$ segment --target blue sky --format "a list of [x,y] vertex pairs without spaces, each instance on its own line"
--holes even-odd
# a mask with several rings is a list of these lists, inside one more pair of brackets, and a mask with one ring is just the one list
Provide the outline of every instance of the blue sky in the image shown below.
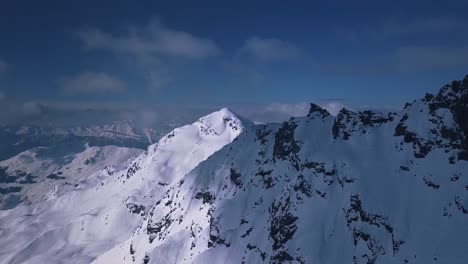
[[4,102],[37,102],[66,105],[107,104],[201,104],[205,105],[254,104],[295,104],[305,102],[342,102],[350,105],[392,107],[422,96],[427,92],[435,92],[443,85],[468,73],[467,1],[228,1],[72,1],[0,1],[0,99]]

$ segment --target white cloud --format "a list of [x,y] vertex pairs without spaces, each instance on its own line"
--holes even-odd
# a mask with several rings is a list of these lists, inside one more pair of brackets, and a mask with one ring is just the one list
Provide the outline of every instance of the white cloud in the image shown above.
[[127,84],[121,80],[105,73],[85,72],[72,77],[63,79],[59,82],[64,92],[69,93],[102,93],[121,92],[127,89]]
[[320,106],[328,111],[331,115],[335,116],[339,113],[341,109],[345,108],[349,108],[349,107],[345,105],[342,101],[338,100],[330,100],[328,101],[327,101],[319,103]]
[[251,37],[245,41],[245,45],[241,48],[240,53],[247,54],[261,60],[266,61],[284,61],[298,59],[304,52],[294,44],[289,42],[274,38],[269,38]]
[[310,109],[310,104],[303,102],[301,103],[293,103],[289,104],[285,103],[274,103],[266,105],[233,105],[229,107],[235,110],[234,111],[243,116],[253,121],[261,123],[276,122],[281,122],[289,120],[292,116],[296,117],[303,116],[307,115]]
[[96,28],[83,31],[77,33],[78,37],[82,40],[87,48],[92,49],[106,49],[121,54],[129,54],[143,60],[163,55],[174,56],[192,59],[201,59],[221,54],[221,49],[210,39],[195,36],[189,33],[168,28],[156,20],[152,20],[148,25],[140,28],[132,26],[123,34],[118,35],[104,32]]
[[88,29],[77,33],[77,35],[84,44],[87,49],[106,50],[113,53],[118,57],[130,58],[135,61],[141,68],[148,85],[148,89],[152,92],[157,92],[169,85],[173,79],[177,79],[172,77],[168,60],[175,58],[179,58],[197,61],[219,55],[222,51],[213,40],[193,35],[187,32],[171,29],[156,20],[151,20],[147,25],[138,27],[136,26],[130,26],[122,33],[116,34],[105,32],[98,28]]
[[279,113],[286,114],[289,116],[306,116],[310,108],[310,104],[306,103],[289,104],[275,103],[274,103],[269,105],[265,108],[266,113],[267,112],[274,112]]

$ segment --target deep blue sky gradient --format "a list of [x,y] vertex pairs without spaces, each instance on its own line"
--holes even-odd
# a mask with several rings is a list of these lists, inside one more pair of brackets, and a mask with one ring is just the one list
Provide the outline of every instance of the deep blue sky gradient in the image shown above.
[[[153,103],[208,104],[295,102],[336,99],[360,105],[399,105],[404,101],[423,96],[426,91],[433,92],[452,79],[459,79],[468,73],[468,42],[466,10],[468,10],[468,1],[378,1],[137,1],[0,1],[0,60],[7,64],[6,70],[0,74],[0,91],[7,101],[57,101],[61,102],[96,101],[149,104]],[[170,72],[171,82],[152,92],[144,75],[145,67],[129,58],[105,49],[87,49],[76,33],[91,28],[116,36],[124,35],[127,27],[144,28],[153,19],[158,19],[168,29],[185,32],[197,37],[212,40],[220,50],[220,54],[201,60],[187,60],[180,58],[164,58],[164,65]],[[63,80],[85,72],[106,73],[127,83],[126,91],[115,93],[78,93],[68,94],[63,92]],[[238,56],[247,39],[253,38],[282,40],[301,50],[300,57],[290,60],[267,62],[246,55]],[[409,47],[411,57],[398,58],[398,51]]]

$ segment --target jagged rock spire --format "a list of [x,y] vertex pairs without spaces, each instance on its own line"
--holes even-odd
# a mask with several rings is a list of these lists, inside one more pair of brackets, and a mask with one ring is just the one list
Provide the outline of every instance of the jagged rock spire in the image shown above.
[[323,117],[329,116],[330,114],[327,110],[321,107],[316,104],[312,103],[310,103],[310,108],[309,112],[307,116],[309,117],[316,113],[320,114]]

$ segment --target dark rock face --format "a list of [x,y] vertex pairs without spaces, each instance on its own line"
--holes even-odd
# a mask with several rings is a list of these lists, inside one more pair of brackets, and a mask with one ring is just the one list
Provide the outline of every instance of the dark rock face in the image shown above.
[[387,122],[395,120],[394,119],[395,113],[390,113],[386,116],[368,110],[359,113],[359,118],[361,122],[365,127],[369,127],[369,126],[373,127],[378,126]]
[[271,204],[269,211],[271,216],[270,225],[270,237],[273,241],[272,249],[276,251],[284,246],[288,241],[292,239],[297,229],[296,222],[299,219],[290,212],[290,197],[287,197],[284,202],[279,202]]
[[205,204],[212,204],[215,199],[215,196],[211,193],[207,191],[205,192],[200,192],[196,193],[195,197],[194,198],[199,200],[201,199],[204,205]]
[[256,140],[260,141],[261,145],[265,145],[266,142],[268,142],[268,140],[267,138],[271,132],[271,130],[267,130],[266,127],[266,125],[264,125],[260,128],[257,128],[256,133]]
[[169,217],[171,216],[167,215],[166,214],[159,222],[155,222],[151,219],[148,220],[147,229],[147,233],[149,236],[149,242],[152,243],[156,237],[159,237],[159,239],[162,239],[164,235],[161,232],[166,229],[171,225],[174,220]]
[[[441,134],[442,137],[447,139],[454,143],[453,147],[461,149],[457,156],[461,160],[468,160],[468,75],[461,81],[453,81],[451,85],[444,86],[435,97],[433,96],[427,99],[427,101],[431,114],[434,116],[437,109],[445,108],[450,110],[457,125],[457,129],[453,131],[447,128]],[[458,139],[460,142],[456,142]]]
[[53,173],[49,175],[45,178],[56,180],[66,179],[64,178],[66,177],[60,176],[57,174]]
[[143,205],[132,203],[127,203],[126,206],[129,210],[131,213],[136,214],[140,214],[142,216],[146,214],[145,210],[145,206]]
[[330,114],[327,110],[326,110],[315,104],[311,103],[310,105],[310,109],[308,114],[307,117],[310,117],[314,115],[315,114],[317,114],[323,118],[331,115]]
[[16,182],[17,177],[13,176],[10,176],[7,172],[8,167],[0,167],[0,183],[12,183]]
[[269,189],[273,187],[274,185],[274,180],[272,176],[271,177],[272,170],[264,170],[260,168],[259,167],[259,171],[254,175],[261,177],[263,182],[264,186],[265,189]]
[[367,128],[376,127],[381,126],[381,125],[394,120],[395,113],[389,113],[386,115],[378,113],[372,111],[354,112],[347,109],[343,108],[339,113],[335,119],[332,129],[333,139],[341,138],[344,140],[348,140],[352,134],[356,133],[361,134],[367,133]]
[[457,206],[458,210],[464,214],[468,214],[468,209],[464,206],[462,201],[460,197],[458,196],[456,196],[455,199],[455,205]]
[[219,220],[213,216],[211,208],[208,213],[210,226],[209,227],[209,235],[208,248],[214,247],[218,245],[223,245],[227,247],[230,247],[230,243],[225,240],[221,235],[221,231],[219,230],[223,230],[220,227]]
[[367,248],[364,253],[359,255],[357,251],[353,258],[354,263],[377,263],[378,257],[387,253],[384,242],[378,240],[372,236],[372,232],[369,232],[369,229],[374,228],[380,229],[386,232],[391,237],[392,243],[392,247],[391,249],[394,256],[398,251],[400,247],[405,242],[395,238],[395,230],[389,222],[388,218],[381,215],[367,212],[363,209],[361,200],[359,195],[355,194],[350,197],[350,208],[345,211],[345,217],[347,222],[347,226],[352,230],[354,240],[354,244],[357,248],[359,243],[363,243]]
[[0,167],[0,184],[8,184],[12,183],[25,184],[31,184],[36,183],[36,179],[37,177],[25,172],[21,171],[17,171],[13,172],[13,175],[7,172],[8,168],[9,167]]
[[128,168],[126,176],[127,178],[128,179],[134,175],[140,168],[138,164],[136,162],[134,163]]
[[148,264],[150,262],[150,258],[149,255],[145,255],[144,260],[143,258],[143,263],[146,264]]
[[21,186],[9,186],[11,187],[1,188],[0,189],[0,194],[19,193],[17,192],[19,192],[23,189],[22,188]]
[[[267,256],[266,252],[264,252],[258,247],[249,243],[246,247],[249,251],[255,250],[259,255],[262,260],[262,261],[266,261],[265,260]],[[246,264],[245,257],[246,256],[244,256],[241,261],[242,264]]]
[[397,126],[395,128],[394,136],[399,137],[399,136],[403,136],[403,141],[406,143],[412,143],[413,145],[415,158],[424,158],[432,149],[433,145],[425,140],[421,138],[418,137],[416,133],[408,131],[408,129],[404,122],[408,119],[408,114],[404,114]]
[[[305,169],[312,170],[316,178],[317,177],[322,177],[324,183],[328,185],[329,185],[333,184],[334,180],[334,176],[338,175],[337,174],[337,170],[335,166],[328,163],[328,167],[332,167],[327,169],[327,164],[323,162],[314,162],[316,161],[310,162],[308,161],[304,163],[302,165],[303,170]],[[352,183],[352,180],[348,179],[339,179],[340,181],[343,180],[347,180],[346,181],[350,180]]]
[[[462,81],[453,81],[450,85],[446,85],[439,91],[437,95],[427,94],[422,101],[427,108],[429,113],[428,125],[432,125],[434,128],[430,130],[430,137],[424,137],[408,129],[407,121],[409,117],[407,112],[404,114],[395,129],[394,135],[398,137],[403,136],[403,143],[412,144],[414,149],[414,156],[417,158],[423,158],[434,149],[439,148],[443,148],[449,151],[453,150],[457,153],[456,157],[460,160],[468,160],[468,89],[468,76]],[[452,114],[456,127],[448,127],[440,113],[444,110],[447,110]],[[413,103],[407,103],[404,110],[408,110],[413,107]],[[450,163],[455,163],[455,157],[450,157]]]
[[275,255],[271,257],[271,263],[285,263],[293,261],[294,259],[288,252],[281,250],[275,254]]
[[343,108],[336,117],[333,125],[332,130],[333,138],[336,139],[341,136],[344,140],[348,140],[350,136],[349,132],[345,131],[346,126],[346,122],[347,123],[351,121],[351,117],[354,113],[348,110]]
[[[294,191],[295,189],[296,193],[300,193],[304,194],[307,198],[311,198],[312,194],[312,187],[311,183],[307,180],[305,179],[303,175],[299,175],[297,178],[297,182],[295,186],[294,187]],[[297,194],[297,199],[299,200],[303,199],[298,195]]]
[[224,118],[223,121],[225,124],[229,124],[228,125],[232,130],[236,131],[240,129],[240,127],[233,122],[233,119],[229,118]]
[[232,183],[238,187],[242,188],[243,185],[241,179],[241,174],[238,172],[233,168],[231,168],[230,171],[230,179],[232,182]]
[[424,183],[429,187],[430,187],[436,190],[440,188],[440,185],[433,182],[425,178],[423,178]]
[[273,160],[279,159],[284,160],[289,160],[294,167],[298,170],[300,169],[299,163],[299,159],[297,155],[300,150],[299,141],[296,141],[294,137],[294,132],[297,126],[297,125],[292,118],[289,122],[284,122],[275,135],[275,140],[273,150]]

